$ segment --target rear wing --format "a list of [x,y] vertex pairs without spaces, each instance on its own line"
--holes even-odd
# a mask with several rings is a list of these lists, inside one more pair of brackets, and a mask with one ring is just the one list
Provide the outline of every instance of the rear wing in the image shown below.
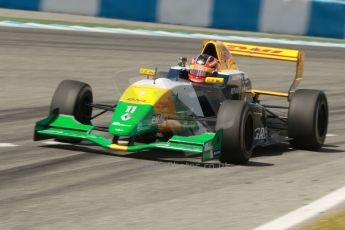
[[223,44],[228,48],[231,54],[236,55],[251,57],[260,58],[271,59],[284,61],[295,62],[296,64],[296,70],[294,79],[289,89],[288,93],[275,92],[259,90],[251,90],[252,93],[271,95],[278,96],[283,96],[288,97],[289,102],[292,95],[302,79],[304,63],[304,51],[285,49],[268,47],[252,45],[224,42]]

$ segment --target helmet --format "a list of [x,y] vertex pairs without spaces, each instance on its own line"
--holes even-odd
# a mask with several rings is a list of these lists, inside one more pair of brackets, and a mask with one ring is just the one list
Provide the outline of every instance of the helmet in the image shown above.
[[215,71],[217,71],[218,67],[218,60],[215,58],[211,56],[206,54],[202,54],[197,57],[193,58],[190,66],[190,70],[188,76],[190,81],[198,83],[204,83],[206,77],[210,77],[214,75]]

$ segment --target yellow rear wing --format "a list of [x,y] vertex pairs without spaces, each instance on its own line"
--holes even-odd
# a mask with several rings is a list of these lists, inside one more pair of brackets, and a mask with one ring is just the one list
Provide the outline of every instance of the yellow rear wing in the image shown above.
[[230,50],[231,54],[244,56],[262,58],[272,59],[279,60],[297,62],[297,61],[299,57],[299,53],[302,51],[295,50],[276,48],[260,46],[232,43],[224,42],[224,45]]
[[223,43],[229,50],[231,54],[236,55],[251,57],[260,58],[271,59],[284,61],[295,62],[296,64],[296,68],[295,77],[289,89],[288,93],[274,92],[270,91],[252,90],[250,91],[253,92],[257,91],[259,93],[269,95],[279,96],[286,95],[290,101],[292,94],[301,81],[303,73],[304,59],[304,51],[285,49],[268,47],[262,46],[242,44],[226,42]]

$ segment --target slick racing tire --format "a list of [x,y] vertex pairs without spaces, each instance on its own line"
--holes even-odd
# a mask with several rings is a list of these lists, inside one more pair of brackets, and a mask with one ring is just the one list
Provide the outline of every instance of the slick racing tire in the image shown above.
[[[76,120],[83,124],[91,124],[92,108],[91,106],[87,106],[87,104],[92,104],[93,98],[91,87],[87,84],[79,81],[69,80],[65,80],[60,83],[55,92],[51,102],[50,109],[50,113],[53,114],[55,113],[74,116]],[[78,143],[82,140],[71,138],[56,138],[56,140],[64,142],[74,143]]]
[[294,139],[290,141],[293,147],[298,148],[310,150],[316,150],[320,149],[323,145],[326,137],[327,132],[328,120],[328,108],[327,97],[323,91],[315,90],[302,89],[295,92],[292,99],[290,103],[288,114],[288,133],[289,137]]
[[243,101],[233,100],[225,100],[221,105],[217,115],[216,129],[217,131],[221,129],[223,130],[223,136],[221,150],[220,161],[224,163],[244,164],[248,162],[252,154],[253,149],[254,135],[254,124],[253,115],[247,103]]

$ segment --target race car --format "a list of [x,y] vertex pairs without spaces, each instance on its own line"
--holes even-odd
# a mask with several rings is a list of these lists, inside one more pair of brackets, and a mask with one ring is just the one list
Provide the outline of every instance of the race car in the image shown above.
[[[77,144],[83,140],[92,142],[107,149],[125,151],[141,151],[143,155],[149,149],[178,151],[188,156],[196,155],[201,156],[202,161],[217,159],[224,163],[244,164],[249,161],[254,148],[289,141],[294,148],[317,150],[323,146],[327,134],[328,118],[328,107],[326,95],[323,91],[306,89],[295,90],[302,78],[304,55],[303,51],[276,48],[207,40],[202,43],[201,57],[194,60],[189,66],[185,57],[177,65],[172,67],[166,72],[160,72],[155,69],[140,68],[140,74],[147,77],[130,85],[115,104],[107,105],[94,103],[91,87],[87,83],[71,80],[65,80],[60,83],[53,96],[48,117],[35,123],[34,141],[54,138],[59,141]],[[296,72],[293,82],[287,92],[281,92],[253,89],[250,80],[246,74],[238,69],[233,55],[296,62]],[[259,99],[260,94],[285,98],[288,102],[288,106],[282,106],[263,104]],[[92,124],[92,120],[108,111],[114,113],[108,127],[100,127]],[[275,109],[287,111],[284,116],[276,114]],[[101,131],[110,134],[111,138],[101,135]],[[92,109],[101,109],[100,113],[94,114]],[[211,68],[203,65],[208,61]]]

